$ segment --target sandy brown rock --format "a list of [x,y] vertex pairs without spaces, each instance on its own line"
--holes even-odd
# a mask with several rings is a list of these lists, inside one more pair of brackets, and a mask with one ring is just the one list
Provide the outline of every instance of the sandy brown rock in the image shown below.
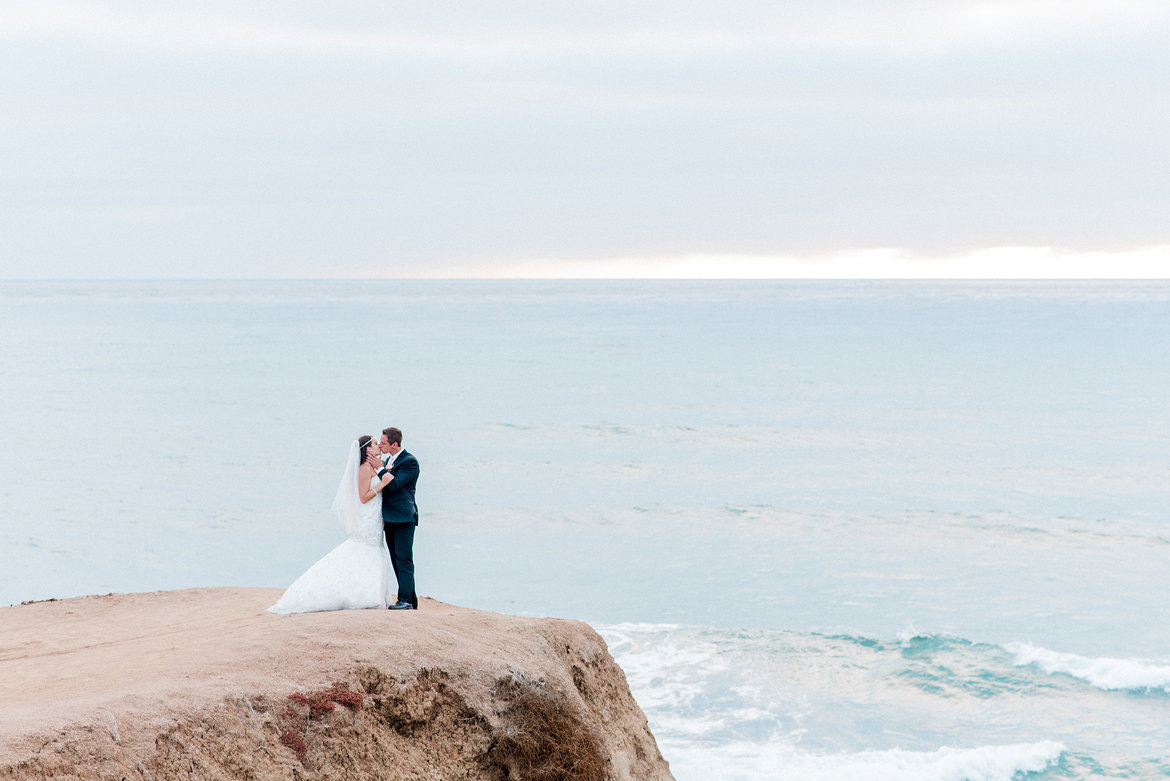
[[521,618],[459,608],[425,599],[419,611],[364,610],[277,616],[264,612],[281,591],[262,589],[195,589],[180,591],[86,597],[0,608],[0,779],[397,779],[560,779],[667,779],[672,778],[622,673],[599,636],[586,624],[566,620]]

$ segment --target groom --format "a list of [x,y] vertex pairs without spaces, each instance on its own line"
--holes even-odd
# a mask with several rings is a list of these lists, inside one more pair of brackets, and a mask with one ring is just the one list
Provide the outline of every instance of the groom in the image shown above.
[[398,585],[397,602],[388,607],[392,610],[418,609],[414,580],[413,541],[419,513],[415,501],[415,489],[420,470],[419,463],[415,457],[402,449],[402,431],[391,426],[382,432],[380,443],[384,463],[377,472],[380,479],[388,472],[395,477],[381,492],[382,512],[385,537]]

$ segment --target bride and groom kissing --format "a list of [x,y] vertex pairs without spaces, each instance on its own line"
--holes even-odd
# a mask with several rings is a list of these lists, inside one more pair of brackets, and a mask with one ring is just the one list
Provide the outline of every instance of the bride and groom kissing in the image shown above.
[[[413,544],[418,518],[415,489],[420,470],[418,460],[402,448],[402,432],[392,426],[383,430],[378,440],[365,434],[351,443],[346,464],[332,506],[333,513],[349,533],[348,538],[312,566],[289,587],[277,603],[267,610],[274,613],[294,613],[366,608],[418,609],[414,580]],[[389,582],[392,573],[397,589]]]

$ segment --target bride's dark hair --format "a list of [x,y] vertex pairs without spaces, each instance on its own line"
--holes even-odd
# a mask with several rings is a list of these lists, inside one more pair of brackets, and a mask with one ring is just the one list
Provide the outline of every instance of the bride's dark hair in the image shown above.
[[360,450],[359,455],[359,465],[365,462],[367,451],[372,439],[370,435],[363,435],[358,438],[358,442]]

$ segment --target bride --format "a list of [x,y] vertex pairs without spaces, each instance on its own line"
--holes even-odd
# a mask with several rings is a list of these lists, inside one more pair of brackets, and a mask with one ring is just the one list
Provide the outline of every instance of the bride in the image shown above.
[[332,505],[333,513],[349,532],[349,537],[298,578],[268,611],[280,614],[362,608],[386,608],[391,602],[395,585],[389,553],[384,543],[380,501],[373,501],[394,477],[388,474],[380,481],[366,456],[376,456],[381,452],[378,442],[364,435],[350,445],[347,463]]

